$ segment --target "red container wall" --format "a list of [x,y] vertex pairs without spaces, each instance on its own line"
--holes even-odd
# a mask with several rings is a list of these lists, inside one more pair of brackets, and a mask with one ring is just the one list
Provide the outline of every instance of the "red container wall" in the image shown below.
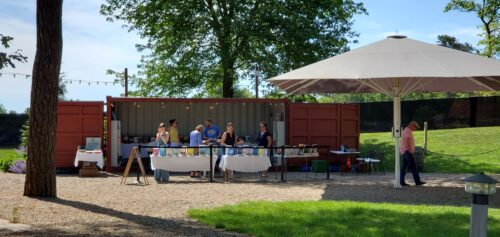
[[288,144],[292,145],[305,144],[311,144],[328,145],[333,149],[338,149],[341,144],[345,144],[352,148],[359,149],[359,105],[355,104],[313,104],[291,103],[289,107],[288,134]]
[[328,145],[332,147],[338,147],[340,144],[340,123],[341,119],[340,104],[306,104],[292,103],[289,107],[289,125],[288,135],[289,139],[288,141],[289,145],[308,144]]
[[344,144],[351,148],[355,148],[359,151],[359,147],[360,127],[359,128],[360,120],[360,110],[358,104],[341,104],[341,129],[340,133],[341,139],[341,144]]
[[57,117],[56,140],[56,168],[69,168],[74,167],[74,160],[77,147],[81,145],[85,145],[85,141],[86,137],[101,137],[101,142],[103,138],[103,102],[59,102],[57,106]]

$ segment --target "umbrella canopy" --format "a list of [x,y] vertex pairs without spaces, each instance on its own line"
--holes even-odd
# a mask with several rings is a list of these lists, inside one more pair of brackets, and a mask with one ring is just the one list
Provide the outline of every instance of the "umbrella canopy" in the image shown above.
[[500,61],[483,57],[444,47],[410,39],[403,36],[389,36],[388,38],[371,44],[306,66],[270,79],[272,83],[291,94],[298,93],[362,93],[379,92],[393,97],[395,79],[398,79],[401,90],[399,95],[405,95],[412,92],[458,92],[481,91],[500,91]]
[[393,97],[394,103],[394,119],[393,136],[395,140],[395,179],[394,186],[400,189],[399,178],[400,156],[399,151],[401,131],[400,96],[413,92],[460,92],[483,91],[500,91],[500,61],[410,39],[404,36],[389,36],[388,38],[371,44],[303,67],[270,79],[269,81],[289,94],[324,93],[369,93],[378,92]]

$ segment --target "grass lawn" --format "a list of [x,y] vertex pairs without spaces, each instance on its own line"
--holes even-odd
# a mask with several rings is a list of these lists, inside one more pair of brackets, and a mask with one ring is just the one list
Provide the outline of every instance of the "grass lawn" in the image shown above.
[[11,165],[14,161],[19,159],[23,159],[21,155],[18,154],[15,150],[16,149],[8,148],[0,148],[0,171],[7,171]]
[[[428,151],[459,156],[446,156],[437,154],[429,153],[425,156],[424,163],[424,172],[463,173],[476,173],[483,171],[490,173],[500,173],[500,149],[490,153],[476,156],[464,156],[467,155],[480,154],[488,151],[500,148],[500,126],[495,127],[489,127],[469,128],[438,130],[428,130]],[[362,133],[360,139],[360,144],[361,152],[372,150],[384,151],[386,155],[384,165],[388,171],[394,170],[394,149],[392,137],[390,132],[382,133]],[[423,146],[423,131],[414,131],[416,146]]]
[[[300,236],[340,236],[353,237],[357,236],[372,237],[417,237],[426,236],[430,237],[451,236],[469,236],[469,222],[470,208],[464,207],[412,205],[388,204],[340,201],[297,201],[293,202],[246,202],[233,206],[224,206],[219,208],[204,210],[193,209],[188,212],[189,216],[201,222],[217,228],[222,228],[226,230],[249,234],[253,236],[285,237]],[[500,236],[500,209],[489,209],[489,236]]]
[[9,158],[14,155],[18,155],[17,154],[15,150],[16,149],[6,148],[0,148],[0,160],[2,159]]

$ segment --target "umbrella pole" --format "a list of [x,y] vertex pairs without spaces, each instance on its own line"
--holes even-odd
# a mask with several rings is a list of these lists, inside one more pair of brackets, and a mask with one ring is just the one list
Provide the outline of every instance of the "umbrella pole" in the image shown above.
[[399,86],[394,88],[393,107],[393,135],[395,146],[395,172],[394,188],[402,188],[402,187],[399,181],[400,179],[400,154],[399,149],[400,151],[401,129],[401,105],[400,90]]

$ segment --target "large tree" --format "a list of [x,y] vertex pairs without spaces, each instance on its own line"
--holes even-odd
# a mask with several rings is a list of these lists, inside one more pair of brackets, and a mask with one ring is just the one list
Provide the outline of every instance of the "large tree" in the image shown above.
[[452,10],[457,10],[463,12],[475,13],[482,23],[482,28],[484,31],[483,36],[484,38],[479,43],[485,46],[483,54],[488,57],[498,56],[500,53],[500,11],[499,13],[500,5],[500,0],[452,0],[445,6],[445,12]]
[[479,52],[478,50],[473,47],[470,43],[466,42],[462,43],[455,37],[447,35],[438,35],[437,39],[437,43],[438,45],[458,50],[470,53],[478,54]]
[[29,133],[28,155],[24,196],[56,197],[55,154],[56,107],[58,98],[58,88],[62,51],[62,0],[37,0],[37,48],[33,68],[32,79]]
[[352,0],[297,0],[277,1],[255,0],[108,0],[101,8],[101,13],[111,21],[115,20],[124,21],[130,31],[137,31],[146,43],[137,47],[139,51],[147,53],[143,58],[140,65],[141,72],[144,79],[137,84],[141,95],[170,96],[187,95],[191,92],[214,92],[222,86],[222,97],[233,97],[234,93],[233,87],[239,79],[245,78],[254,66],[258,63],[264,78],[297,68],[348,50],[347,43],[356,41],[357,34],[352,30],[353,15],[366,13],[362,3],[357,3]]
[[[22,49],[18,49],[11,53],[6,52],[0,52],[0,70],[4,68],[9,67],[15,68],[15,64],[14,63],[15,61],[20,62],[22,63],[27,62],[27,57],[23,55],[22,54]],[[2,46],[6,51],[10,46],[10,42],[15,38],[1,34],[0,35],[0,41]]]

